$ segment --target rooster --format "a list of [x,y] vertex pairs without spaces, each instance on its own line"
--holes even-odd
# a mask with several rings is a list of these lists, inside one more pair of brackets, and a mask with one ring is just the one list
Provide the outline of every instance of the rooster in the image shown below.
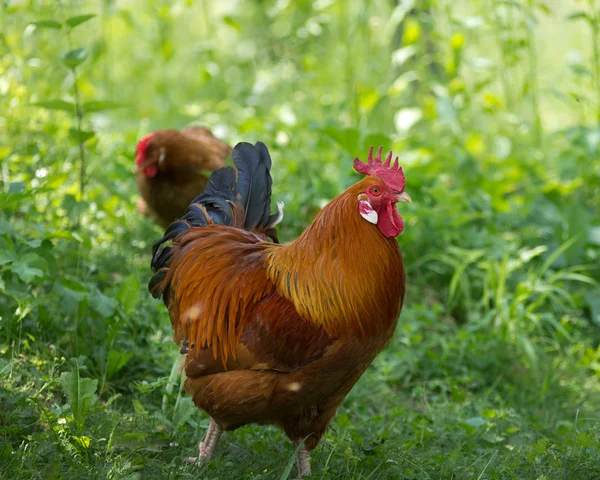
[[136,177],[139,191],[142,197],[138,202],[138,210],[145,215],[153,217],[164,229],[175,220],[181,217],[192,200],[203,191],[208,179],[204,172],[215,170],[223,166],[227,157],[231,152],[229,145],[213,136],[210,131],[202,127],[188,127],[180,131],[168,129],[152,132],[141,139],[137,146],[136,157]]
[[282,206],[271,216],[271,160],[267,148],[260,142],[255,145],[240,143],[233,149],[233,160],[238,170],[227,166],[212,173],[205,192],[197,197],[180,220],[173,223],[153,248],[152,268],[155,272],[148,286],[155,299],[161,296],[169,312],[176,342],[185,356],[183,367],[186,375],[185,388],[197,406],[211,417],[205,440],[199,444],[199,456],[187,459],[194,462],[210,459],[222,432],[252,423],[278,425],[299,448],[296,460],[299,478],[310,473],[310,452],[316,447],[340,404],[374,358],[391,339],[401,310],[405,289],[403,259],[396,239],[405,225],[394,204],[411,201],[405,190],[405,177],[397,159],[391,164],[392,152],[383,163],[380,148],[374,159],[372,147],[366,164],[355,158],[354,169],[367,176],[331,201],[296,241],[283,245],[266,240],[282,217]]

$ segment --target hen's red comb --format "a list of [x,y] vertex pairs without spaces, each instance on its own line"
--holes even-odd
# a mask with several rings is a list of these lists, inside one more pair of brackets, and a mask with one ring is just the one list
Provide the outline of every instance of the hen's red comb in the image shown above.
[[405,188],[406,182],[402,168],[398,163],[399,159],[396,156],[394,163],[391,164],[393,153],[390,151],[384,163],[382,160],[382,153],[383,147],[379,148],[374,159],[373,156],[373,147],[371,147],[368,156],[368,162],[363,164],[357,156],[354,161],[354,169],[358,172],[366,175],[375,176],[382,179],[388,187],[396,191],[402,192]]
[[148,134],[140,140],[137,146],[136,151],[136,165],[140,165],[142,163],[144,155],[145,155],[145,151],[154,133],[149,133],[151,134]]

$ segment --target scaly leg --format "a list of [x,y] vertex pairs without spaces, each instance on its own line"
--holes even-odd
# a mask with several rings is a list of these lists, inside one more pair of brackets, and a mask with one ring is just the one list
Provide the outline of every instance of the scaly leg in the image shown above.
[[199,453],[198,457],[188,457],[184,460],[189,463],[199,463],[210,460],[213,454],[222,432],[222,430],[212,418],[211,419],[204,441],[200,442],[199,447]]
[[302,480],[303,475],[311,475],[310,453],[304,445],[299,450],[297,454],[296,461],[296,465],[298,472],[298,480]]

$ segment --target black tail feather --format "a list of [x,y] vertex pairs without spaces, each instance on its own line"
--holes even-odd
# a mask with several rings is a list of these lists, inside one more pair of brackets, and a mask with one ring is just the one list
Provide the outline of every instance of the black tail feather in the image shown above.
[[234,194],[237,182],[237,177],[236,170],[230,166],[226,166],[214,171],[211,175],[205,189],[204,194],[220,196],[232,201],[234,200]]
[[266,146],[259,141],[255,147],[248,143],[240,143],[234,148],[232,158],[238,170],[237,191],[240,196],[240,205],[243,209],[245,217],[244,226],[247,230],[253,230],[263,222],[263,216],[266,222],[270,213],[270,201],[272,180],[269,172],[272,163]]
[[192,202],[181,219],[174,222],[167,229],[164,236],[153,245],[151,266],[155,274],[150,281],[148,289],[156,299],[162,294],[166,300],[168,286],[162,285],[173,252],[167,243],[189,228],[206,226],[210,223],[225,225],[233,225],[236,206],[243,215],[243,227],[250,231],[261,230],[277,242],[276,224],[280,222],[283,215],[282,204],[278,205],[278,212],[272,215],[270,202],[272,181],[270,174],[272,162],[267,147],[261,142],[257,142],[255,146],[243,142],[237,144],[233,150],[232,156],[237,170],[232,167],[224,167],[212,172],[204,192],[198,195]]

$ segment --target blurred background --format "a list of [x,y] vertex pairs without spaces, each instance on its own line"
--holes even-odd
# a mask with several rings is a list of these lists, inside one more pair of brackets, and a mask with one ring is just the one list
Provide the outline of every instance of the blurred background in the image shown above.
[[[198,478],[198,473],[181,459],[192,454],[208,421],[182,393],[166,309],[147,294],[150,246],[163,232],[136,210],[135,142],[152,130],[202,124],[230,143],[264,141],[273,155],[273,197],[287,206],[279,238],[292,241],[328,201],[361,177],[351,169],[353,157],[365,158],[371,144],[399,154],[414,204],[401,206],[406,228],[399,241],[407,265],[408,293],[396,336],[354,388],[313,458],[313,470],[324,478],[347,479],[503,479],[600,478],[600,46],[599,0],[357,0],[87,1],[6,1],[0,5],[0,472],[0,478]],[[292,450],[277,429],[245,426],[222,443],[200,478],[280,478]]]

